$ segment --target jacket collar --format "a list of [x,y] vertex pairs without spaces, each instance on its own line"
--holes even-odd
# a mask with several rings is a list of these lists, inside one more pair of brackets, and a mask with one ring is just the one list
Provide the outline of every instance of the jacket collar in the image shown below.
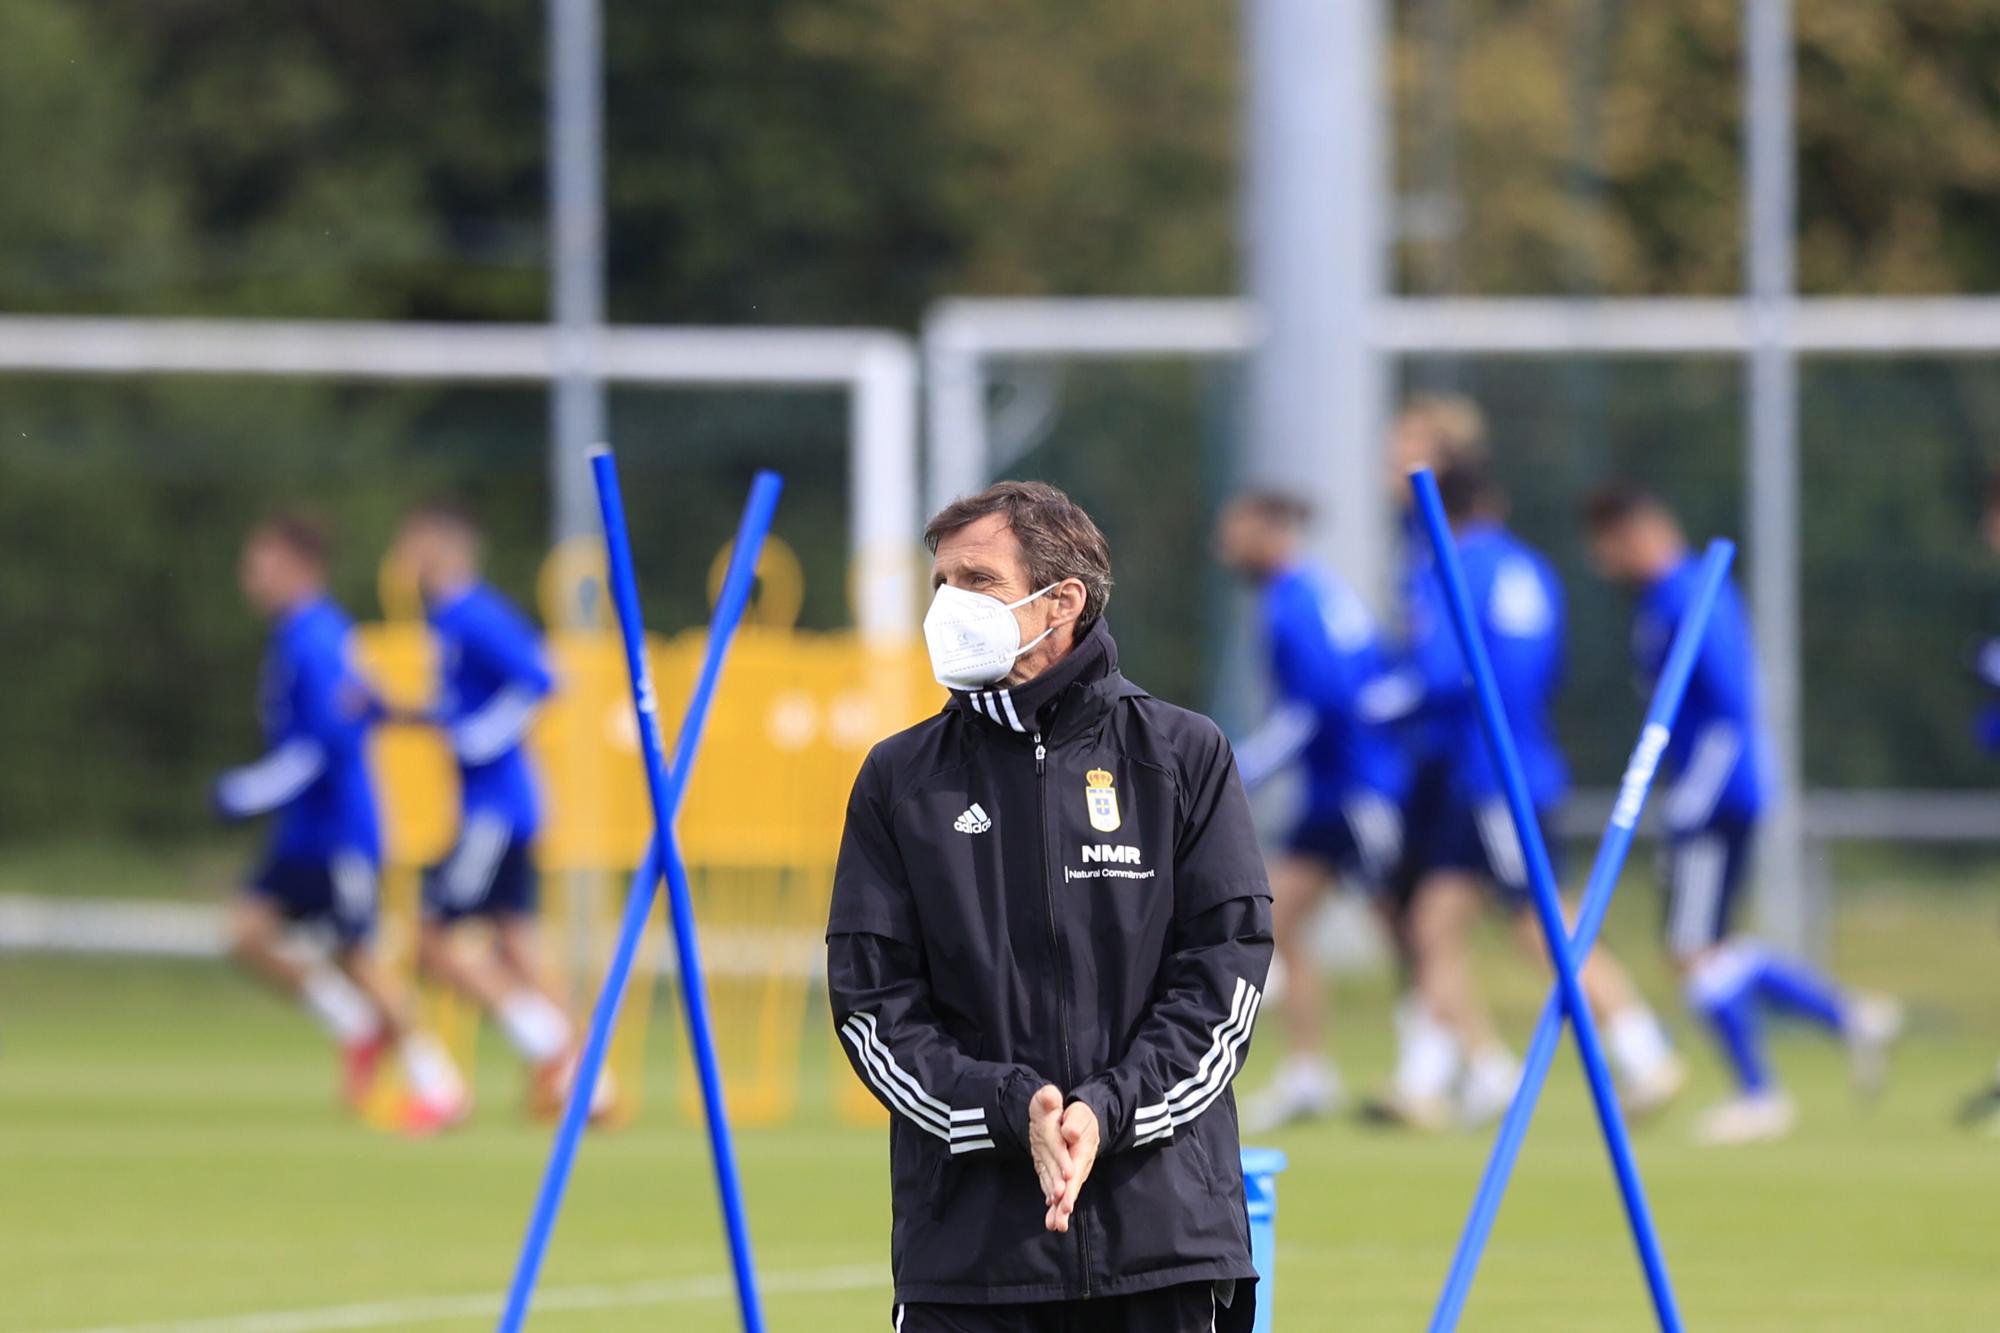
[[1108,697],[1108,690],[1095,688],[1118,678],[1116,645],[1101,616],[1071,651],[1036,678],[1012,687],[995,686],[981,691],[952,691],[954,706],[992,727],[1024,734],[1050,733],[1059,708],[1070,702],[1071,706],[1064,714],[1086,711],[1072,706],[1071,694],[1093,699]]

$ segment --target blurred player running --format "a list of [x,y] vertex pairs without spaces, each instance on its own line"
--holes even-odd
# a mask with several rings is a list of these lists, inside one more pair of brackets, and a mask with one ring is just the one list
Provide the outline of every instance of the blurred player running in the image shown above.
[[[1807,967],[1736,934],[1734,924],[1755,831],[1766,802],[1766,742],[1760,717],[1753,645],[1742,603],[1733,586],[1724,585],[1662,765],[1675,780],[1662,805],[1667,833],[1665,944],[1684,980],[1689,1004],[1711,1031],[1737,1082],[1737,1095],[1703,1114],[1696,1135],[1703,1143],[1734,1144],[1782,1138],[1797,1119],[1792,1102],[1773,1082],[1759,1028],[1758,1005],[1806,1019],[1847,1041],[1859,1084],[1870,1090],[1883,1079],[1887,1047],[1901,1031],[1901,1007],[1887,999],[1848,993]],[[1689,551],[1677,521],[1660,500],[1637,488],[1609,485],[1592,496],[1585,508],[1593,559],[1605,577],[1638,592],[1633,644],[1637,664],[1648,682],[1657,676],[1694,591],[1699,562]]]
[[[1344,878],[1386,909],[1384,894],[1402,854],[1403,759],[1386,727],[1366,718],[1363,699],[1387,668],[1373,619],[1361,599],[1337,577],[1304,564],[1299,547],[1309,514],[1302,502],[1281,493],[1254,491],[1234,499],[1222,512],[1215,547],[1219,563],[1257,585],[1276,705],[1263,725],[1236,748],[1239,773],[1251,789],[1297,762],[1305,771],[1305,808],[1270,867],[1277,948],[1285,966],[1282,1014],[1288,1050],[1272,1082],[1245,1103],[1244,1126],[1261,1133],[1292,1120],[1333,1113],[1345,1098],[1340,1075],[1325,1053],[1323,1030],[1325,993],[1305,930],[1322,891]],[[1449,1038],[1430,1023],[1424,1032],[1449,1045]]]
[[[1418,760],[1406,817],[1408,933],[1423,1002],[1453,1034],[1466,1057],[1456,1105],[1459,1120],[1479,1124],[1503,1112],[1518,1082],[1519,1062],[1500,1037],[1474,978],[1469,933],[1487,891],[1496,891],[1521,949],[1539,960],[1543,953],[1524,853],[1478,721],[1463,660],[1427,548],[1412,534],[1405,595],[1410,654],[1405,705]],[[1549,562],[1503,527],[1504,497],[1486,472],[1476,409],[1462,403],[1443,415],[1449,435],[1425,428],[1436,406],[1422,404],[1399,423],[1392,453],[1403,478],[1412,466],[1434,465],[1507,715],[1547,841],[1553,847],[1553,816],[1567,792],[1568,772],[1548,715],[1565,666],[1563,593]],[[1609,951],[1600,944],[1585,963],[1579,980],[1602,1022],[1628,1114],[1650,1114],[1679,1093],[1687,1076],[1660,1023]],[[1401,1071],[1382,1110],[1407,1123],[1434,1129],[1449,1120],[1448,1074],[1428,1068]],[[1398,493],[1408,504],[1406,479]]]
[[[375,801],[364,752],[366,731],[379,706],[348,660],[350,622],[326,593],[327,538],[317,523],[298,515],[278,515],[255,526],[243,547],[239,572],[245,598],[273,624],[262,674],[260,710],[269,751],[261,760],[224,774],[214,789],[217,807],[231,819],[277,814],[267,856],[232,910],[230,933],[234,955],[254,974],[302,1002],[344,1049],[349,1103],[358,1110],[371,1087],[381,1054],[392,1042],[400,1051],[411,1091],[403,1126],[416,1133],[443,1127],[463,1116],[466,1092],[458,1072],[435,1038],[412,1029],[368,952],[376,921],[380,848]],[[333,935],[331,963],[299,961],[284,946],[288,924],[323,924]]]
[[[471,518],[453,506],[435,503],[410,512],[399,529],[391,558],[417,579],[439,647],[440,681],[433,719],[443,728],[460,767],[462,813],[458,841],[445,860],[426,875],[418,955],[424,973],[460,992],[491,1015],[532,1072],[530,1107],[545,1115],[559,1109],[573,1057],[573,1027],[564,1009],[544,987],[536,925],[537,889],[534,843],[540,820],[539,792],[522,741],[553,684],[538,635],[526,617],[481,579],[482,538]],[[491,925],[492,947],[485,954],[462,947],[462,925],[477,921]]]

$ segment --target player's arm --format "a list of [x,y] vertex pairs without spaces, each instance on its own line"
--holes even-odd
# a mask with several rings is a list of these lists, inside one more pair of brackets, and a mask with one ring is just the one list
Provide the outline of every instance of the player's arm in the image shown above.
[[937,1014],[908,879],[883,807],[884,787],[871,756],[854,785],[836,869],[827,939],[828,991],[835,1027],[854,1071],[891,1113],[922,1131],[952,1155],[999,1151],[1026,1156],[1030,1099],[1049,1081],[1025,1065],[974,1059],[963,1050]]
[[1356,678],[1352,688],[1352,705],[1355,715],[1371,725],[1389,725],[1445,712],[1463,703],[1470,697],[1470,681],[1456,643],[1443,635],[1432,635],[1427,643],[1412,646],[1393,665]]
[[[1265,721],[1235,748],[1238,773],[1246,788],[1255,790],[1298,757],[1322,727],[1324,718],[1355,716],[1361,709],[1361,698],[1376,676],[1376,637],[1372,622],[1358,600],[1336,602],[1326,608],[1302,598],[1285,603],[1273,617],[1270,627],[1275,685],[1279,701]],[[1351,595],[1337,590],[1332,596],[1345,599]]]
[[297,731],[260,759],[223,773],[214,790],[215,805],[228,819],[250,818],[277,810],[297,799],[324,771],[331,756],[358,744],[378,704],[365,682],[348,671],[337,650],[302,653],[296,662],[292,699]]
[[1212,1108],[1225,1092],[1247,1053],[1273,948],[1270,891],[1248,807],[1227,742],[1211,729],[1188,758],[1181,794],[1181,830],[1175,850],[1175,918],[1166,962],[1151,1004],[1119,1063],[1086,1079],[1069,1094],[1096,1114],[1101,1153],[1146,1150],[1165,1143]]
[[1320,724],[1317,712],[1311,705],[1294,700],[1284,700],[1271,710],[1264,720],[1237,745],[1237,756],[1243,782],[1248,789],[1257,789],[1295,762],[1318,732]]
[[540,644],[528,626],[496,614],[472,619],[462,629],[461,649],[469,659],[479,662],[505,682],[485,703],[453,724],[450,729],[452,745],[459,758],[470,765],[490,762],[521,744],[547,696],[553,691],[553,681]]
[[1393,663],[1357,681],[1354,688],[1354,711],[1363,721],[1378,725],[1395,724],[1447,712],[1463,704],[1470,696],[1470,682],[1464,659],[1450,628],[1441,585],[1434,570],[1425,569],[1417,576],[1410,616],[1413,634]]
[[316,780],[327,766],[324,746],[309,737],[299,736],[287,740],[256,761],[225,771],[214,785],[213,796],[215,807],[228,819],[248,819],[279,809],[292,802]]
[[1287,605],[1276,608],[1269,625],[1276,704],[1263,721],[1236,746],[1237,761],[1243,783],[1252,790],[1262,785],[1295,761],[1319,731],[1321,714],[1316,684],[1320,665],[1330,656],[1322,634],[1316,636]]

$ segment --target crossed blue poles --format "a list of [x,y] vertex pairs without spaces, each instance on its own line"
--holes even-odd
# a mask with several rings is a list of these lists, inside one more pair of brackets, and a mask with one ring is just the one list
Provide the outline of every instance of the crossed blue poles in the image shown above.
[[712,1157],[745,1333],[762,1333],[764,1326],[719,1068],[714,1047],[690,887],[672,828],[727,649],[746,607],[764,541],[783,485],[776,473],[760,472],[753,482],[711,626],[703,665],[682,723],[672,768],[667,767],[657,713],[657,698],[648,662],[633,561],[615,461],[607,450],[591,457],[605,529],[610,587],[621,630],[633,694],[640,743],[655,819],[655,836],[631,885],[624,918],[538,1195],[498,1329],[503,1333],[518,1333],[526,1317],[658,883],[664,866],[686,1025],[699,1076]]
[[1560,898],[1435,478],[1426,469],[1411,476],[1419,513],[1434,551],[1453,624],[1472,676],[1481,720],[1527,862],[1535,907],[1557,984],[1531,1044],[1521,1083],[1505,1118],[1430,1328],[1436,1333],[1455,1328],[1558,1041],[1562,1014],[1570,1015],[1597,1114],[1660,1327],[1668,1333],[1681,1333],[1680,1315],[1596,1027],[1578,981],[1578,970],[1601,926],[1643,802],[1698,654],[1702,636],[1734,549],[1726,541],[1712,544],[1704,560],[1696,596],[1679,630],[1621,789],[1610,826],[1595,863],[1573,944],[1565,926]]
[[[1719,540],[1709,545],[1698,573],[1696,587],[1658,679],[1639,740],[1629,760],[1605,836],[1599,846],[1570,948],[1570,956],[1579,966],[1594,944],[1610,905],[1648,791],[1697,662],[1703,638],[1736,548],[1731,542]],[[1432,1333],[1446,1333],[1456,1327],[1560,1039],[1563,1012],[1559,995],[1550,995],[1528,1050],[1520,1085],[1503,1121],[1430,1325]]]

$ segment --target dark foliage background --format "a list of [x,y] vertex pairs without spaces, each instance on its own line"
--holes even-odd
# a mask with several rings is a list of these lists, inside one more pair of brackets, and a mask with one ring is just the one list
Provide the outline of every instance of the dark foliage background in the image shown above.
[[[1210,294],[1235,290],[1239,64],[1233,9],[1197,0],[608,0],[610,304],[620,322],[914,324],[944,294]],[[226,0],[7,0],[0,21],[0,310],[517,321],[545,315],[543,8],[532,0],[248,6]],[[372,616],[375,555],[401,505],[438,490],[466,494],[492,524],[498,581],[530,600],[546,527],[546,401],[533,390],[226,381],[12,378],[0,385],[0,834],[173,834],[200,826],[205,777],[256,744],[247,702],[260,633],[233,596],[233,549],[246,522],[272,504],[309,499],[344,530],[340,593]],[[1398,280],[1415,293],[1728,293],[1738,286],[1741,218],[1737,8],[1734,0],[1468,0],[1397,7],[1393,73],[1404,226]],[[2000,366],[1888,360],[1809,364],[1804,377],[1808,772],[1817,784],[1970,784],[1985,773],[1964,732],[1973,699],[1959,660],[1990,607],[1972,523],[1991,422],[2000,418]],[[1989,291],[2000,285],[2000,11],[1980,0],[1798,6],[1802,287],[1816,293]],[[1490,406],[1520,524],[1572,573],[1574,677],[1565,723],[1586,777],[1610,777],[1627,715],[1621,606],[1583,576],[1571,518],[1581,490],[1610,471],[1638,471],[1682,501],[1703,533],[1739,528],[1742,384],[1725,362],[1424,362],[1406,366],[1408,381],[1470,388]],[[1230,477],[1237,390],[1229,368],[1070,368],[1056,373],[1062,411],[1015,465],[1072,486],[1102,516],[1120,555],[1119,629],[1135,674],[1163,694],[1214,705],[1228,597],[1203,560],[1207,520]],[[702,615],[702,578],[755,464],[776,462],[790,477],[780,532],[807,558],[809,625],[845,622],[843,405],[831,395],[618,393],[612,416],[641,503],[650,605],[669,628]]]

